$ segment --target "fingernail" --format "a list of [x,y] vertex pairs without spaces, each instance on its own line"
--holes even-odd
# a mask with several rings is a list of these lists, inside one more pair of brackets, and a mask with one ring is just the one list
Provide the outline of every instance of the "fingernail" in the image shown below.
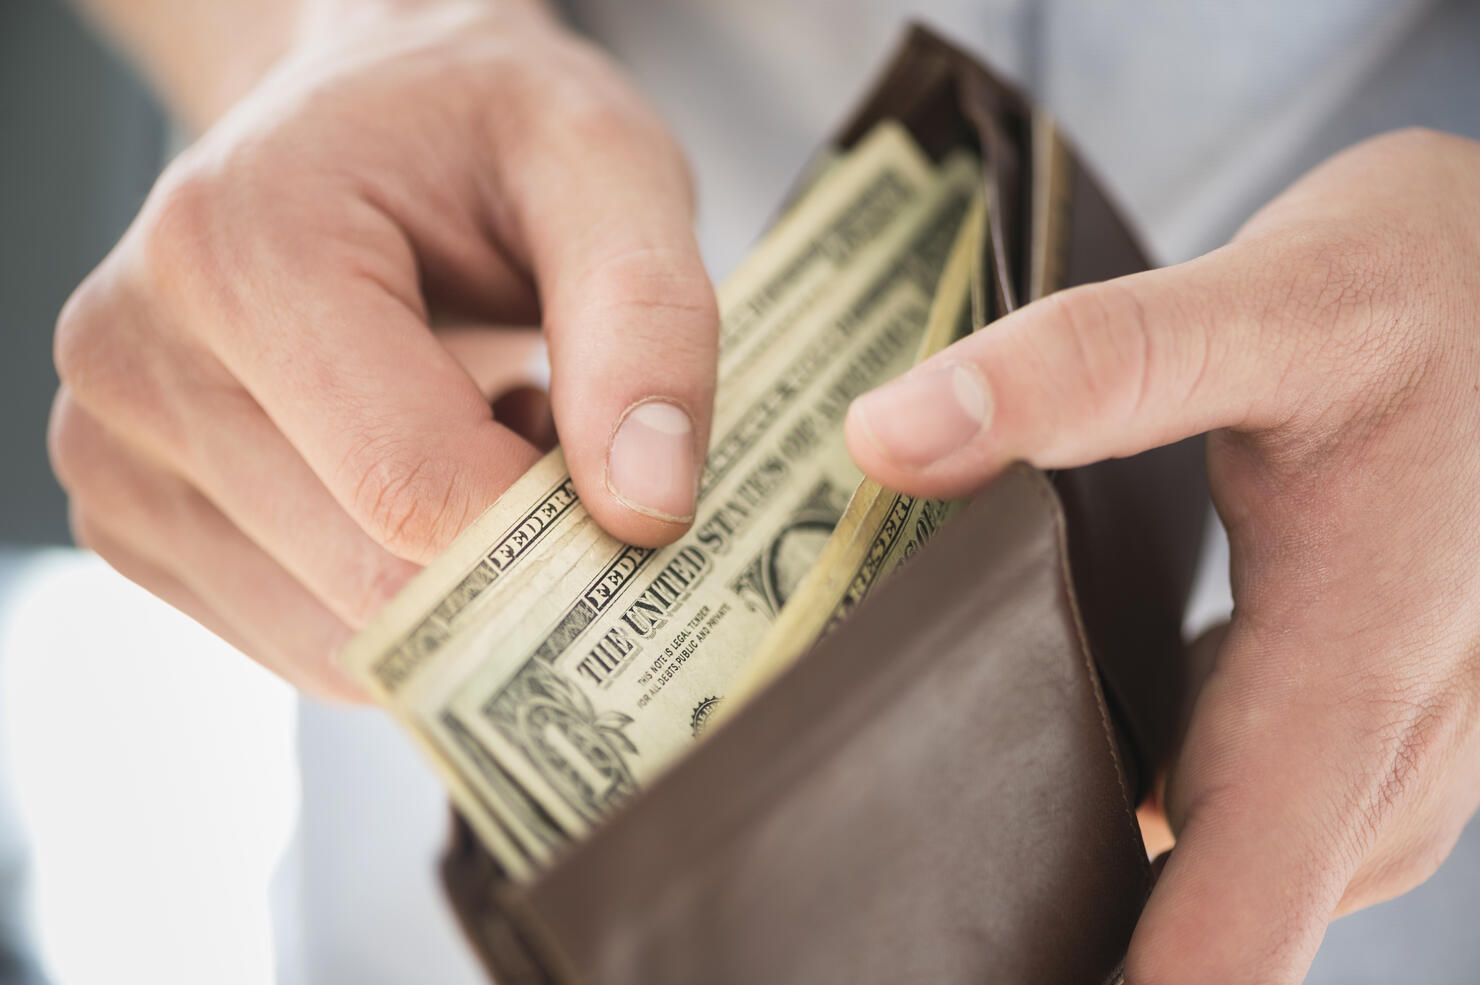
[[615,497],[634,510],[660,519],[682,522],[691,521],[695,509],[696,461],[693,423],[688,413],[676,404],[661,400],[649,400],[635,404],[627,410],[612,440],[608,458],[607,485]]
[[866,435],[882,455],[897,465],[913,469],[921,468],[939,460],[966,445],[989,424],[993,408],[990,390],[979,372],[970,365],[956,363],[908,374],[855,400],[851,408]]

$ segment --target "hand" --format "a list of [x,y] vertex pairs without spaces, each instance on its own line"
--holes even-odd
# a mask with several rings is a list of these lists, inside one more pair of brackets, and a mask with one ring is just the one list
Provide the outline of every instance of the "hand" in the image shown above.
[[498,389],[519,384],[530,359],[529,335],[490,334],[449,347],[431,327],[448,317],[494,324],[542,323],[551,361],[553,414],[578,492],[596,520],[619,537],[646,546],[671,540],[687,526],[712,403],[717,337],[716,303],[692,234],[691,197],[685,163],[661,124],[606,59],[526,3],[434,3],[409,10],[386,4],[305,39],[166,172],[123,241],[69,301],[57,327],[56,356],[62,381],[50,431],[54,466],[72,497],[75,533],[114,565],[297,684],[325,693],[353,695],[331,661],[344,639],[538,458],[534,443],[497,420],[458,354],[508,360]]
[[847,423],[849,446],[866,473],[913,495],[958,496],[984,483],[1015,458],[1044,467],[1068,467],[1136,452],[1206,431],[1213,499],[1230,537],[1235,613],[1172,770],[1166,796],[1177,844],[1136,931],[1125,972],[1128,985],[1216,982],[1292,985],[1302,979],[1331,918],[1407,891],[1435,871],[1480,801],[1480,181],[1480,144],[1430,132],[1402,132],[1359,145],[1316,170],[1255,216],[1229,245],[1186,264],[1063,292],[1026,307],[855,403]]

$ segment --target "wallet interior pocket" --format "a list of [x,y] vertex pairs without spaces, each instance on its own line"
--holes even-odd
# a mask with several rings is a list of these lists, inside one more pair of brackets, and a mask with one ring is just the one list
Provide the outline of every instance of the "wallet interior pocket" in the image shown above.
[[1114,974],[1148,886],[1148,867],[1070,583],[1063,515],[1044,475],[1018,466],[991,486],[952,526],[952,534],[922,553],[804,659],[630,806],[528,888],[467,879],[467,865],[451,865],[464,879],[454,886],[476,936],[504,953],[492,956],[500,980],[627,985],[928,981],[937,985],[1090,985]]

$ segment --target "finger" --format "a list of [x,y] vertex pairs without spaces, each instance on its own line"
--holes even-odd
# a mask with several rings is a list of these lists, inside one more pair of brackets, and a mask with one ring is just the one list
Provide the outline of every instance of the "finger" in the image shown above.
[[[419,569],[381,546],[353,520],[261,409],[210,353],[141,322],[128,304],[115,304],[100,313],[85,298],[71,306],[63,324],[75,338],[69,345],[88,345],[90,371],[68,373],[79,378],[77,391],[64,385],[55,404],[54,427],[85,447],[97,444],[100,417],[127,425],[131,442],[197,487],[238,526],[353,628],[361,626]],[[544,356],[538,333],[467,326],[437,332],[438,338],[484,394],[496,395],[539,376]],[[540,422],[515,408],[514,430]],[[74,397],[91,412],[75,414]],[[107,319],[104,328],[89,327],[88,322]],[[545,441],[548,435],[536,429],[532,438]]]
[[585,506],[603,527],[628,542],[651,546],[674,539],[692,520],[699,470],[707,442],[716,371],[718,320],[716,301],[692,231],[691,194],[683,158],[644,108],[623,104],[569,117],[547,117],[541,133],[507,163],[501,180],[511,194],[515,218],[539,285],[550,352],[554,416],[571,473]]
[[339,671],[334,658],[352,631],[274,560],[254,544],[216,508],[182,480],[131,454],[119,444],[99,440],[85,447],[74,442],[53,459],[59,476],[74,498],[74,527],[80,542],[95,549],[124,573],[187,611],[269,669],[314,693],[364,701],[362,692]]
[[[428,561],[536,460],[536,451],[494,420],[477,387],[428,329],[415,258],[401,230],[384,212],[322,175],[254,198],[254,235],[222,244],[222,229],[241,219],[232,212],[246,189],[223,190],[224,178],[204,171],[161,186],[131,230],[129,247],[116,252],[107,300],[149,310],[170,321],[159,332],[192,333],[246,389],[349,515],[379,543],[405,559]],[[58,366],[70,380],[69,352],[87,368],[86,333],[69,345],[59,326]],[[79,325],[102,319],[72,316]]]
[[957,496],[977,487],[1016,459],[1043,467],[1068,467],[1130,454],[1219,427],[1259,427],[1277,424],[1292,410],[1281,384],[1294,356],[1290,345],[1270,327],[1252,299],[1260,277],[1267,297],[1270,277],[1252,263],[1253,248],[1230,247],[1182,265],[1064,291],[1033,303],[947,349],[893,382],[855,401],[845,422],[850,451],[864,472],[893,488],[918,495]]
[[215,366],[206,365],[189,374],[179,367],[147,395],[137,392],[144,368],[136,365],[144,351],[152,352],[156,364],[171,357],[168,348],[125,347],[115,355],[122,392],[110,393],[97,385],[85,390],[91,411],[64,384],[53,409],[53,442],[69,458],[86,463],[75,468],[105,484],[107,463],[122,463],[137,456],[100,423],[99,416],[131,421],[134,446],[199,489],[235,525],[351,627],[360,627],[420,569],[378,544],[349,516],[253,400]]
[[1353,878],[1384,834],[1416,773],[1414,755],[1425,725],[1389,695],[1375,717],[1368,683],[1330,677],[1329,648],[1296,632],[1259,631],[1245,618],[1234,621],[1194,713],[1187,741],[1166,792],[1168,815],[1179,836],[1135,933],[1125,966],[1127,985],[1169,985],[1176,982],[1240,981],[1274,985],[1299,985]]

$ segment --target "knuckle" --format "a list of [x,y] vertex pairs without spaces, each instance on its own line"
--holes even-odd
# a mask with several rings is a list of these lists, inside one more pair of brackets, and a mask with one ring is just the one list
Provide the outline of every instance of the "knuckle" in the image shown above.
[[1074,378],[1072,388],[1059,388],[1065,392],[1077,393],[1087,404],[1086,410],[1118,420],[1131,419],[1142,407],[1151,385],[1151,350],[1146,314],[1134,292],[1114,281],[1067,290],[1048,297],[1058,330],[1052,342],[1061,350],[1050,355],[1055,370],[1069,369]]
[[145,207],[137,234],[137,254],[138,267],[153,293],[174,298],[177,291],[190,285],[203,283],[207,280],[197,275],[186,276],[187,272],[198,271],[215,261],[213,242],[219,208],[220,191],[216,178],[197,168],[177,165],[160,182]]
[[53,406],[47,430],[47,450],[53,471],[62,487],[75,496],[85,482],[91,463],[84,425],[80,417],[82,411],[77,407],[75,399],[64,389],[59,395]]
[[584,279],[588,297],[599,299],[592,304],[599,310],[590,313],[602,316],[631,316],[623,319],[630,331],[652,336],[650,341],[676,346],[674,356],[708,357],[717,343],[719,320],[717,299],[704,268],[692,251],[682,247],[645,246],[617,252],[598,261]]
[[378,542],[401,557],[419,560],[428,559],[458,533],[468,506],[466,493],[455,471],[404,440],[371,435],[355,443],[347,459],[347,470],[355,478],[351,508],[363,528]]
[[200,352],[142,327],[143,320],[125,311],[128,300],[99,297],[111,289],[98,285],[96,273],[78,288],[59,316],[53,342],[54,362],[64,389],[53,412],[52,426],[60,431],[52,436],[64,453],[75,432],[73,419],[84,407],[115,432],[156,443],[170,455],[187,456],[185,434],[200,412],[187,399],[214,369],[202,360]]
[[644,99],[628,85],[605,52],[587,42],[575,41],[563,46],[563,70],[557,78],[544,77],[542,87],[547,106],[552,87],[556,104],[560,106],[559,126],[585,146],[624,149],[639,145],[665,153],[672,164],[682,162],[684,158],[679,146]]
[[638,172],[665,190],[675,190],[693,200],[692,170],[681,144],[654,109],[624,78],[605,52],[581,40],[561,44],[553,62],[529,73],[517,62],[503,91],[518,95],[515,103],[531,107],[534,115],[519,126],[519,114],[509,121],[507,103],[503,103],[501,126],[528,140],[548,143],[574,155],[588,155],[591,148],[599,148],[606,159],[643,162]]
[[111,348],[107,319],[102,315],[106,304],[99,295],[105,290],[101,284],[98,272],[94,272],[77,287],[58,314],[53,340],[53,360],[60,380],[73,387],[86,386],[93,383],[100,372],[106,372],[113,361],[107,357]]
[[640,180],[645,191],[657,197],[679,201],[692,210],[695,199],[695,190],[690,165],[682,148],[658,118],[635,98],[619,98],[596,95],[573,100],[574,107],[560,120],[571,155],[588,153],[590,148],[600,148],[609,160],[624,162],[624,167]]
[[628,150],[637,144],[644,128],[641,116],[621,102],[594,91],[584,91],[567,95],[567,111],[562,122],[575,142],[586,147],[599,147],[617,150]]

